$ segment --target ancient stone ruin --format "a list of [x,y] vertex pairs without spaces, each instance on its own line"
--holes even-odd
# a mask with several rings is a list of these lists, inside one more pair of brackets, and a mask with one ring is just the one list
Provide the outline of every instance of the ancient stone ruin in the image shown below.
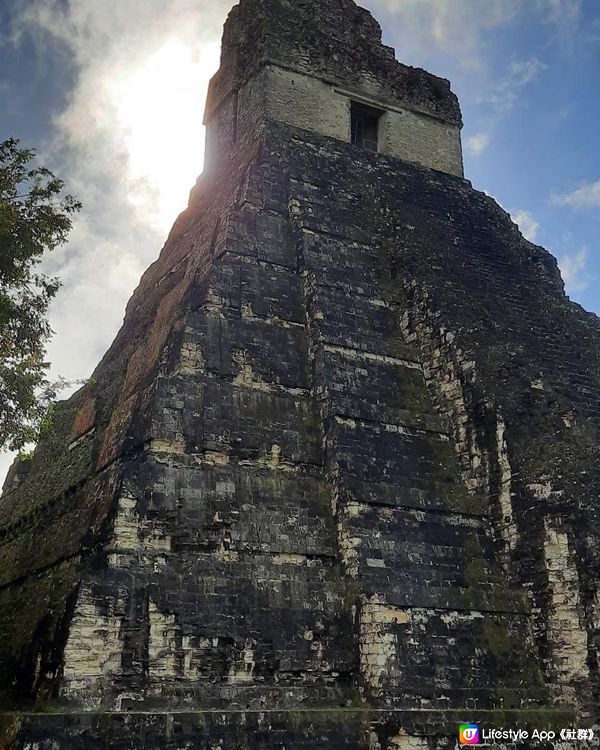
[[462,177],[460,106],[447,81],[397,62],[372,15],[349,0],[240,0],[225,25],[221,68],[212,81],[207,106],[207,165],[159,258],[144,275],[128,306],[122,330],[87,385],[57,408],[54,431],[37,449],[33,460],[12,468],[0,504],[0,747],[13,750],[184,750],[340,750],[439,750],[456,747],[458,724],[530,729],[592,726],[598,718],[600,474],[600,320],[567,299],[554,257],[524,239],[506,212]]

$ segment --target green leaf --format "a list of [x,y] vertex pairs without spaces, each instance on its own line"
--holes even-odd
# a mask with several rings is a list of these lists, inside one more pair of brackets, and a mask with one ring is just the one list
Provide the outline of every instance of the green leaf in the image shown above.
[[63,182],[45,167],[35,165],[35,151],[19,147],[19,141],[13,138],[0,142],[0,447],[19,451],[25,444],[35,442],[52,427],[52,404],[59,389],[65,382],[53,383],[48,380],[48,364],[46,360],[46,346],[52,334],[47,318],[48,306],[60,287],[59,280],[38,272],[37,267],[44,254],[66,242],[72,226],[72,217],[82,206],[73,196],[63,194]]

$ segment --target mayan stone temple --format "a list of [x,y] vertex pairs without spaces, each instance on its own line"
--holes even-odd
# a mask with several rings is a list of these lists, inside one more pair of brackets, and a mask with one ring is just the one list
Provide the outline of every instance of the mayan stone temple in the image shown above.
[[[0,748],[11,750],[441,750],[457,747],[459,723],[523,730],[593,727],[599,716],[600,568],[600,320],[566,298],[555,258],[523,238],[507,213],[462,176],[460,107],[447,81],[397,62],[372,15],[349,0],[240,0],[225,25],[221,67],[211,83],[206,111],[207,165],[157,261],[148,269],[127,307],[124,326],[87,385],[58,407],[54,431],[37,449],[33,460],[13,466],[0,502]],[[584,747],[580,742],[547,743],[546,747]]]

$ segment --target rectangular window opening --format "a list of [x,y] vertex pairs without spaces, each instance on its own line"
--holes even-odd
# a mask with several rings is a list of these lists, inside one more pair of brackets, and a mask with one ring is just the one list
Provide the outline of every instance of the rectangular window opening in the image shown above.
[[382,111],[356,102],[351,102],[351,142],[369,151],[375,152],[379,152],[379,140],[378,136],[379,126],[379,121],[383,113]]

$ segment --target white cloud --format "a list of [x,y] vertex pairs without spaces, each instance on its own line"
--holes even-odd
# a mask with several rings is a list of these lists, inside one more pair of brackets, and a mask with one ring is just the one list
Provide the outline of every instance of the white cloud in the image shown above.
[[491,88],[490,93],[481,97],[478,101],[491,105],[491,112],[486,118],[482,118],[479,124],[480,130],[465,140],[466,152],[475,157],[480,156],[487,148],[492,138],[493,133],[501,120],[509,114],[517,105],[525,87],[536,79],[547,66],[536,58],[532,58],[522,61],[512,61],[503,80]]
[[1,492],[4,481],[8,471],[14,460],[16,456],[16,453],[8,452],[0,452],[0,492]]
[[581,0],[537,0],[537,6],[546,16],[547,21],[559,25],[569,24],[579,19],[581,12],[582,4]]
[[[20,15],[11,36],[17,41],[24,30],[32,31],[43,59],[46,34],[63,45],[74,67],[73,87],[66,93],[66,106],[54,119],[54,129],[40,153],[41,161],[55,171],[85,206],[75,221],[69,243],[45,258],[44,271],[59,276],[64,283],[50,310],[50,322],[56,334],[48,349],[53,375],[76,379],[88,377],[110,344],[120,326],[127,301],[145,269],[155,259],[177,214],[186,207],[189,191],[203,167],[204,136],[202,118],[208,80],[217,68],[223,20],[234,1],[221,4],[205,0],[107,0],[95,3],[89,0],[28,0],[19,5]],[[0,478],[11,460],[0,453]]]
[[585,41],[593,44],[597,44],[600,40],[600,17],[595,17],[597,18],[590,19],[583,33],[583,37]]
[[540,225],[531,213],[525,210],[518,210],[511,213],[513,221],[518,225],[521,232],[525,238],[532,242],[536,242],[537,237]]
[[543,20],[554,28],[556,39],[563,45],[571,45],[576,39],[581,23],[582,0],[537,0],[536,4],[537,8],[540,13]]
[[21,8],[20,27],[34,31],[39,41],[46,34],[64,45],[75,67],[75,77],[64,110],[56,115],[53,132],[39,156],[65,180],[68,189],[83,202],[84,209],[76,219],[69,243],[46,258],[45,270],[62,278],[63,286],[51,308],[50,319],[56,334],[48,350],[54,373],[71,379],[88,377],[120,327],[126,303],[144,270],[156,258],[175,216],[186,207],[188,194],[203,166],[204,133],[201,122],[208,80],[217,67],[221,29],[229,4],[220,7],[207,0],[104,0],[100,3],[83,0],[31,0]]
[[536,58],[530,58],[528,61],[514,62],[510,65],[509,70],[511,77],[512,86],[522,86],[536,79],[541,71],[545,70],[547,66],[542,63]]
[[565,205],[577,209],[596,208],[600,207],[600,180],[593,182],[585,183],[578,188],[562,195],[556,195],[552,196],[552,202],[557,205]]
[[517,103],[522,89],[537,78],[547,67],[547,66],[536,58],[530,58],[529,60],[523,61],[515,61],[509,66],[508,73],[504,80],[499,84],[495,88],[488,96],[481,98],[481,101],[491,103],[495,110],[499,113],[503,114],[512,110]]
[[581,0],[367,0],[363,3],[376,14],[386,11],[397,19],[394,32],[404,59],[410,60],[429,54],[432,49],[451,58],[465,70],[476,71],[486,68],[486,45],[490,32],[514,22],[525,12],[533,12],[550,30],[552,40],[570,44],[577,38],[581,23]]
[[[589,272],[588,263],[589,258],[587,248],[583,247],[574,253],[556,254],[558,263],[565,286],[566,292],[571,296],[576,296],[588,287],[592,279]],[[525,210],[511,211],[511,216],[525,238],[532,242],[537,242],[540,227],[539,223],[531,213]]]
[[523,8],[523,0],[495,0],[491,3],[469,0],[372,0],[365,4],[376,13],[383,9],[396,17],[398,22],[394,30],[402,45],[402,57],[407,59],[433,49],[454,58],[460,66],[470,71],[483,68],[485,37],[489,32],[514,20]]
[[[588,249],[583,247],[574,253],[556,254],[557,259],[567,293],[571,296],[576,296],[587,288],[591,280],[588,267]],[[530,212],[521,209],[511,212],[511,217],[518,226],[524,237],[532,242],[537,242],[540,224]]]
[[468,150],[473,156],[478,156],[484,152],[489,144],[490,140],[490,135],[485,132],[479,132],[467,138],[465,142]]
[[586,248],[582,248],[573,254],[558,256],[558,262],[567,292],[572,295],[584,291],[588,286],[591,281],[587,267],[588,259],[588,253]]

